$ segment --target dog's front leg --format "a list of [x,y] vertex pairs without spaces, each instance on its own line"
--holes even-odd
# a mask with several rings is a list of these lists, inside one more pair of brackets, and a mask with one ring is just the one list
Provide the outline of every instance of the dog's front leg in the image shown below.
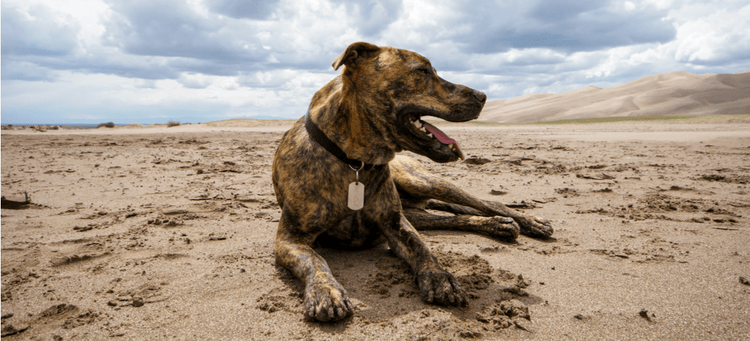
[[437,260],[430,252],[426,245],[421,239],[417,231],[409,222],[401,212],[398,221],[384,227],[383,232],[387,239],[391,250],[410,265],[415,274],[422,298],[426,302],[447,305],[467,306],[467,301],[464,292],[453,275],[448,272],[440,266]]
[[275,242],[275,254],[277,262],[290,271],[305,284],[304,305],[304,315],[306,319],[324,322],[331,322],[341,320],[353,314],[353,308],[345,289],[335,280],[326,261],[310,247],[311,241],[292,233],[281,219]]

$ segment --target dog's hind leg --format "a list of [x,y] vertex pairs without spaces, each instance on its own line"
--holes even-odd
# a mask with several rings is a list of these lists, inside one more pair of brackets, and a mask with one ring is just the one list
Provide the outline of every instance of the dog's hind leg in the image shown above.
[[466,215],[485,216],[489,215],[476,209],[470,207],[454,204],[444,202],[437,200],[431,199],[426,201],[425,206],[426,209],[441,211],[452,213],[458,215]]
[[498,216],[511,217],[519,222],[519,224],[524,224],[533,228],[534,224],[542,224],[541,229],[545,231],[533,231],[525,230],[521,226],[521,233],[531,236],[538,236],[547,237],[553,233],[552,229],[546,230],[547,226],[549,222],[543,218],[531,216],[512,209],[502,204],[493,201],[477,199],[486,205],[491,210],[480,211],[474,208],[457,204],[449,203],[434,199],[426,200],[425,209],[447,212],[459,215],[486,216]]
[[[404,208],[403,212],[408,221],[418,230],[460,230],[485,233],[493,237],[516,239],[520,233],[520,228],[513,218],[498,216],[485,216],[481,212],[466,207],[468,210],[472,210],[480,214],[460,214],[452,216],[447,216],[432,214],[421,209],[413,208]],[[459,209],[464,206],[453,205]]]
[[[483,216],[500,216],[513,218],[518,224],[520,228],[520,233],[529,236],[548,237],[552,235],[553,230],[549,221],[540,217],[537,217],[514,210],[500,203],[481,199],[471,195],[452,183],[431,174],[417,161],[403,156],[399,156],[391,162],[390,166],[395,184],[399,190],[415,198],[426,200],[435,199],[448,204],[458,205],[481,212]],[[470,210],[463,209],[450,205],[442,205],[432,202],[433,209],[447,208],[444,211],[460,214],[472,214]],[[421,222],[416,224],[422,226]]]

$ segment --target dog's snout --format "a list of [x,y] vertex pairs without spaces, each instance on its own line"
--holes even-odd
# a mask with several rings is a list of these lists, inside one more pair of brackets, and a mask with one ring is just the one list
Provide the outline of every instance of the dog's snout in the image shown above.
[[486,94],[480,91],[474,91],[473,93],[473,97],[479,102],[482,104],[484,104],[485,103],[487,98]]

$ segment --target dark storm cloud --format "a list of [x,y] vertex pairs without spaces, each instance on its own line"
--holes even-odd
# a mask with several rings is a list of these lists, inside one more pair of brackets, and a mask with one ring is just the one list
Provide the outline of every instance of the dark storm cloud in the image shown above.
[[403,8],[403,4],[401,0],[384,0],[380,1],[364,0],[358,0],[354,1],[348,0],[333,0],[333,4],[343,5],[347,15],[353,19],[352,21],[360,34],[366,37],[375,38],[392,23],[400,18]]
[[518,11],[506,3],[495,6],[484,7],[479,11],[467,15],[475,18],[471,31],[455,41],[465,46],[470,53],[490,53],[503,52],[510,49],[545,48],[568,53],[583,51],[591,51],[615,47],[648,43],[667,43],[676,37],[676,31],[671,23],[662,19],[668,13],[648,7],[625,9],[620,2],[602,1],[547,1],[535,3],[527,12],[521,11],[516,19],[511,21],[498,20],[497,14]]
[[[331,39],[345,33],[335,28],[345,24],[327,22],[324,17],[343,10],[347,26],[355,30],[360,40],[391,44],[391,38],[382,35],[393,23],[406,20],[402,0],[354,1],[333,0],[332,8],[310,13],[292,4],[274,1],[207,0],[203,3],[207,12],[180,0],[153,1],[149,0],[116,1],[106,0],[111,10],[98,50],[76,55],[78,26],[51,20],[43,8],[28,12],[32,19],[14,8],[3,8],[3,64],[12,65],[6,56],[23,54],[29,62],[41,68],[23,67],[31,72],[26,78],[39,79],[45,77],[44,68],[77,70],[81,72],[112,74],[130,78],[159,79],[178,79],[183,72],[223,76],[235,76],[248,72],[282,69],[317,71],[329,70],[328,65],[348,44],[331,44]],[[668,41],[674,37],[674,29],[669,22],[660,20],[664,13],[646,8],[627,11],[609,2],[585,1],[529,2],[522,6],[501,2],[484,2],[479,5],[458,1],[452,3],[448,17],[426,18],[435,24],[420,25],[396,34],[422,37],[415,42],[399,46],[421,52],[433,59],[441,70],[470,70],[467,57],[473,54],[492,54],[513,49],[540,48],[558,51],[563,55],[530,56],[501,63],[513,65],[560,62],[567,54],[633,44]],[[315,22],[313,27],[300,27],[304,21]],[[23,78],[23,74],[10,72],[8,77]],[[448,27],[461,28],[454,33]],[[446,52],[446,45],[455,48]]]
[[84,73],[97,73],[117,75],[128,78],[157,79],[178,79],[183,72],[200,73],[210,75],[234,76],[243,70],[255,70],[265,68],[270,54],[256,41],[252,40],[252,31],[247,32],[242,22],[221,20],[218,15],[204,16],[198,13],[184,1],[108,1],[112,12],[110,20],[104,22],[106,30],[100,38],[101,45],[86,46],[86,51],[81,50],[78,39],[79,26],[73,17],[68,22],[56,17],[46,8],[41,6],[33,7],[26,13],[8,6],[2,8],[2,79],[53,80],[52,70],[73,70]]
[[52,70],[42,65],[45,63],[30,60],[55,60],[68,57],[78,48],[77,35],[79,28],[75,23],[69,23],[56,17],[46,7],[36,6],[29,9],[28,14],[11,7],[2,5],[2,79],[15,79],[31,81],[51,81],[55,79]]
[[77,36],[79,29],[78,25],[62,21],[46,8],[41,6],[36,6],[29,9],[28,15],[14,8],[2,5],[2,56],[13,55],[26,56],[31,55],[53,57],[66,56],[78,47]]
[[250,1],[246,0],[208,0],[204,3],[209,9],[216,13],[231,17],[237,19],[249,19],[262,20],[266,19],[275,11],[279,1],[277,0],[254,0]]
[[[244,72],[291,68],[297,70],[322,70],[337,56],[326,49],[330,46],[326,42],[336,31],[326,31],[321,34],[311,33],[321,31],[315,27],[299,27],[302,20],[317,21],[317,26],[326,21],[316,17],[322,13],[308,13],[287,4],[283,9],[278,1],[241,1],[219,0],[204,2],[208,13],[199,13],[195,7],[182,0],[156,1],[124,1],[107,0],[114,15],[106,23],[106,32],[103,37],[107,46],[118,48],[126,55],[147,57],[166,57],[161,61],[165,70],[223,76],[237,76]],[[158,72],[146,78],[162,77],[165,72]],[[307,46],[300,46],[299,41],[307,42]],[[175,78],[174,72],[169,78]]]
[[106,38],[110,45],[119,47],[128,54],[148,56],[182,57],[209,60],[242,61],[263,59],[266,55],[261,46],[244,35],[238,35],[229,27],[229,23],[215,16],[203,17],[184,1],[176,0],[161,1],[143,0],[131,1],[107,1],[115,13],[108,24]]
[[[143,56],[180,57],[180,60],[168,62],[168,66],[184,71],[226,76],[233,76],[245,71],[262,71],[266,69],[290,68],[300,70],[324,70],[341,51],[333,50],[329,42],[330,38],[343,33],[335,30],[321,31],[318,27],[298,28],[298,22],[319,17],[317,26],[328,24],[320,17],[336,13],[309,13],[288,5],[283,9],[278,1],[211,0],[204,2],[209,14],[199,13],[184,1],[175,0],[163,1],[121,1],[107,0],[114,14],[107,24],[107,31],[104,37],[108,45],[120,48],[127,54]],[[332,3],[338,9],[343,9],[349,21],[366,40],[372,40],[393,21],[398,20],[402,9],[401,0],[373,1],[338,1]],[[306,46],[304,52],[296,42],[302,38],[313,46]],[[229,20],[218,15],[227,16],[238,20]],[[268,35],[265,40],[260,37],[263,33]]]
[[56,79],[51,69],[41,67],[33,63],[15,60],[9,56],[2,56],[2,79],[7,80],[13,79],[29,81],[52,81]]

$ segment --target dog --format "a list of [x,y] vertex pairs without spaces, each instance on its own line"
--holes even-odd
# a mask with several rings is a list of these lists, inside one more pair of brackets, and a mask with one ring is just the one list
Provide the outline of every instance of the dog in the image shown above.
[[[455,229],[485,233],[494,237],[515,239],[520,233],[532,236],[549,237],[553,232],[549,221],[513,210],[501,204],[473,197],[456,186],[431,174],[416,160],[395,154],[406,149],[440,163],[455,161],[464,157],[456,142],[434,126],[421,119],[426,115],[454,122],[465,122],[478,117],[486,101],[486,94],[461,85],[450,83],[440,78],[428,59],[416,53],[405,50],[359,42],[350,45],[332,63],[334,70],[342,69],[340,75],[321,88],[313,97],[307,114],[283,135],[274,157],[272,177],[275,194],[282,211],[275,240],[274,251],[277,262],[305,284],[304,315],[307,320],[326,322],[342,320],[353,314],[353,307],[345,289],[334,278],[325,260],[313,250],[313,246],[355,249],[372,247],[386,241],[393,252],[409,264],[413,271],[422,298],[425,302],[453,306],[466,306],[467,302],[463,291],[452,274],[443,269],[422,240],[417,229]],[[427,209],[451,212],[456,216],[430,214]]]

